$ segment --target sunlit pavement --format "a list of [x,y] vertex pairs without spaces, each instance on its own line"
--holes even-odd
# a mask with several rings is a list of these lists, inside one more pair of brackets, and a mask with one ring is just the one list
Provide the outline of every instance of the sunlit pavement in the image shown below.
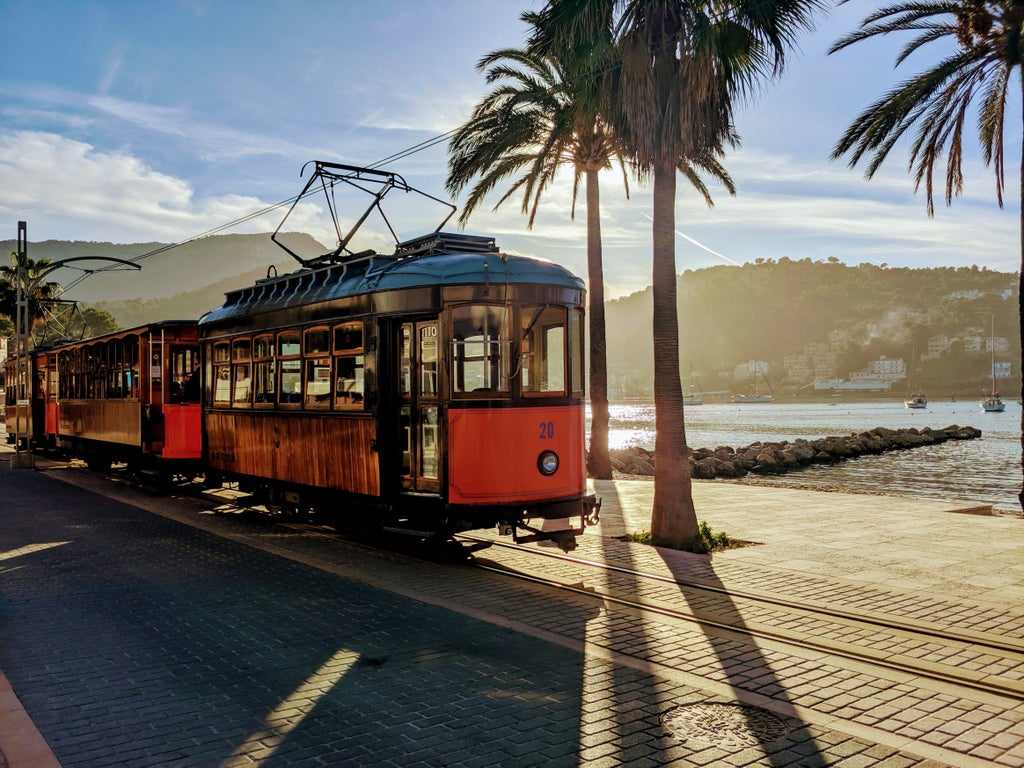
[[[0,663],[18,697],[12,703],[0,688],[0,746],[12,767],[159,765],[681,765],[1019,765],[1024,719],[1019,710],[976,707],[1005,746],[993,760],[957,754],[956,733],[940,733],[942,710],[963,705],[940,693],[922,696],[902,689],[891,699],[936,715],[935,738],[898,736],[805,710],[788,679],[787,659],[767,644],[758,660],[770,672],[761,693],[749,694],[720,673],[706,678],[688,670],[709,638],[694,638],[682,649],[641,616],[615,627],[606,614],[572,600],[513,584],[502,586],[470,570],[353,550],[322,537],[303,536],[237,515],[214,515],[193,500],[154,498],[130,489],[115,490],[127,503],[94,495],[110,483],[84,472],[10,470],[2,463]],[[581,539],[580,551],[681,568],[711,569],[723,584],[766,584],[769,576],[845,590],[884,587],[954,601],[961,594],[994,613],[1019,614],[1024,556],[1024,520],[950,513],[946,504],[699,482],[694,492],[699,515],[715,529],[759,544],[706,557],[674,555],[617,541],[622,532],[645,528],[651,485],[643,480],[596,484],[604,502],[602,526]],[[707,742],[680,713],[720,713],[723,707],[742,713],[743,726]],[[850,678],[803,659],[823,692],[845,696]],[[47,764],[37,749],[44,738],[56,757]],[[769,693],[771,686],[793,689],[788,702]]]
[[[759,545],[716,553],[714,562],[755,564],[847,579],[862,583],[937,593],[944,597],[969,597],[1011,606],[1024,605],[1024,519],[1017,515],[991,514],[991,505],[968,502],[940,501],[800,490],[716,481],[695,481],[692,496],[700,520],[736,539],[755,542]],[[596,532],[612,537],[649,530],[654,483],[642,479],[594,482],[596,492],[602,497],[601,523]]]

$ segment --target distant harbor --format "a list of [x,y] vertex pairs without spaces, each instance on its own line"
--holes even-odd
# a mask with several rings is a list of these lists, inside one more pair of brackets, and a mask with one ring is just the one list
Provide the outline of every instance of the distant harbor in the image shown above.
[[[767,480],[755,476],[736,481],[832,490],[925,498],[959,500],[990,504],[999,510],[1020,511],[1017,496],[1021,483],[1020,407],[1014,400],[1003,413],[983,413],[976,399],[968,401],[930,402],[925,409],[907,409],[901,400],[858,403],[750,404],[706,404],[686,410],[687,441],[692,448],[739,447],[758,441],[809,439],[860,432],[881,426],[901,430],[912,427],[940,429],[955,424],[981,429],[981,439],[954,442],[852,460],[833,465],[818,465]],[[611,448],[642,447],[653,451],[655,439],[653,403],[612,403],[609,439]]]

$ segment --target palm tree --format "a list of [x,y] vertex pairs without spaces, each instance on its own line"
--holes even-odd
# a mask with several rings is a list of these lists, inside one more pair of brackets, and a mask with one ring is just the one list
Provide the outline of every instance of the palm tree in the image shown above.
[[55,282],[43,282],[40,278],[53,267],[53,262],[48,259],[33,260],[26,256],[19,269],[19,254],[13,251],[10,256],[10,265],[0,266],[0,315],[5,315],[13,321],[17,311],[18,285],[19,273],[31,288],[30,294],[26,297],[28,302],[28,318],[29,324],[28,335],[31,336],[36,322],[45,316],[44,309],[45,302],[54,298],[60,293],[60,285]]
[[[862,21],[859,29],[836,42],[830,50],[832,54],[860,41],[894,33],[911,32],[914,36],[897,55],[898,65],[929,42],[945,42],[953,50],[936,64],[897,86],[864,110],[848,128],[833,150],[833,160],[848,154],[850,167],[870,155],[865,176],[871,178],[901,138],[916,124],[917,130],[909,152],[916,191],[924,186],[928,216],[934,216],[934,167],[946,156],[945,198],[947,206],[963,191],[962,153],[966,119],[972,103],[977,102],[978,132],[986,163],[994,167],[997,203],[1003,206],[1005,109],[1013,70],[1020,67],[1024,58],[1024,0],[938,0],[915,2],[909,0],[874,11]],[[1020,201],[1021,256],[1018,287],[1021,344],[1024,349],[1024,155],[1022,151]],[[1024,483],[1018,497],[1024,509]],[[1022,432],[1022,473],[1024,469],[1024,436]]]
[[[498,200],[495,209],[518,192],[523,191],[522,209],[532,229],[542,196],[564,166],[571,166],[574,174],[572,216],[574,216],[580,181],[584,179],[587,214],[587,248],[589,303],[589,365],[592,420],[587,472],[598,479],[610,479],[613,473],[608,450],[609,403],[608,405],[603,270],[600,213],[599,172],[609,168],[620,154],[597,110],[596,86],[598,78],[569,77],[566,57],[535,47],[524,50],[504,49],[487,54],[477,66],[486,71],[486,81],[497,86],[478,104],[469,120],[458,129],[451,140],[447,188],[454,197],[475,180],[459,219],[463,226],[492,189],[509,177],[521,174]],[[525,12],[522,19],[532,24],[537,16]]]
[[679,362],[679,339],[675,259],[675,208],[677,171],[694,183],[699,171],[707,171],[724,183],[729,178],[719,160],[725,149],[738,143],[732,120],[734,101],[749,94],[760,78],[780,74],[785,54],[797,31],[809,28],[811,12],[826,5],[822,0],[700,0],[551,0],[544,12],[557,38],[571,40],[614,17],[616,63],[606,78],[606,108],[618,136],[628,149],[630,158],[641,178],[653,179],[653,337],[655,349],[656,467],[652,530],[655,537],[675,546],[692,546],[699,534],[692,497]]

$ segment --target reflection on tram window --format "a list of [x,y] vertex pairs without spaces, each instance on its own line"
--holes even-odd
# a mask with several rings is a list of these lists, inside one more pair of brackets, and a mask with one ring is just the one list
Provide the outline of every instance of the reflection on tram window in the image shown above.
[[452,380],[454,393],[509,393],[509,365],[511,345],[509,330],[509,310],[506,306],[474,305],[453,308],[452,313]]
[[523,393],[565,394],[566,312],[562,307],[534,306],[523,308],[520,314],[520,375]]

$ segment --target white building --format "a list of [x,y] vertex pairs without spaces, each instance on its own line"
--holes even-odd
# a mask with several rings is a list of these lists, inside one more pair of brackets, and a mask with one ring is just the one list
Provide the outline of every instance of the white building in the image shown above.
[[882,377],[887,377],[894,376],[897,378],[904,378],[906,375],[906,367],[903,358],[890,358],[883,356],[876,360],[868,363],[867,372]]
[[985,352],[1005,353],[1009,351],[1009,340],[1005,337],[990,337],[984,339],[982,345]]

